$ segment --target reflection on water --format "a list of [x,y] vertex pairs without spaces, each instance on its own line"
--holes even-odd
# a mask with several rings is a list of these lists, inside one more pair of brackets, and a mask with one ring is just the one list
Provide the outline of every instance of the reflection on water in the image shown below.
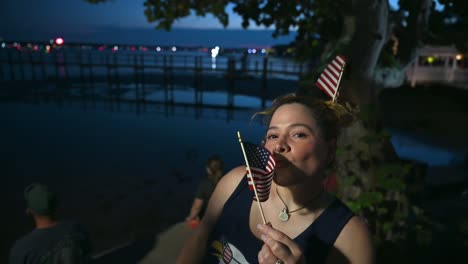
[[84,110],[81,103],[66,102],[61,105],[53,104],[0,104],[3,132],[2,143],[4,154],[9,153],[3,159],[14,174],[23,166],[16,162],[20,160],[27,164],[35,163],[34,172],[53,170],[53,166],[63,166],[68,163],[75,170],[83,170],[85,175],[93,175],[95,167],[111,169],[105,174],[122,173],[122,169],[112,171],[113,164],[118,164],[131,172],[134,167],[148,175],[156,176],[173,167],[183,170],[188,177],[194,177],[194,166],[201,168],[201,165],[207,157],[215,153],[222,155],[228,167],[242,163],[242,156],[235,133],[240,130],[246,140],[259,142],[264,130],[259,121],[249,121],[255,110],[197,109],[190,107],[168,107],[164,105],[150,105],[140,106],[133,104],[112,104],[98,103],[93,107],[89,106]]
[[[36,164],[33,171],[49,174],[53,168],[62,167],[65,171],[68,166],[90,177],[96,173],[96,168],[109,168],[108,174],[127,172],[131,174],[133,169],[137,169],[146,175],[166,174],[173,166],[180,169],[189,177],[194,177],[193,167],[201,167],[205,159],[214,153],[222,154],[228,168],[243,163],[235,132],[239,129],[247,140],[260,142],[264,129],[259,120],[251,120],[253,113],[261,108],[262,100],[254,96],[234,95],[236,108],[224,108],[228,97],[227,93],[218,91],[203,93],[203,102],[211,107],[193,107],[194,101],[193,91],[185,90],[175,90],[175,100],[180,106],[161,104],[117,103],[112,101],[94,102],[83,100],[74,101],[70,100],[42,102],[36,100],[34,104],[0,103],[2,128],[2,154],[7,168],[14,176],[27,177],[28,173],[21,164]],[[430,166],[447,165],[451,163],[464,161],[466,150],[454,150],[433,146],[419,141],[414,137],[397,130],[392,130],[392,142],[400,158],[415,160],[426,163]],[[148,100],[158,97],[158,91],[148,95]],[[113,164],[117,164],[125,169],[112,170]],[[189,160],[185,154],[192,153]]]
[[391,141],[400,158],[413,160],[425,163],[430,166],[444,166],[463,162],[468,152],[468,147],[464,150],[460,149],[457,150],[439,146],[431,145],[418,139],[417,136],[408,134],[398,130],[392,129],[391,133],[392,135]]
[[[198,108],[185,106],[170,106],[163,104],[112,103],[107,101],[88,102],[68,100],[56,101],[52,99],[47,103],[39,100],[34,103],[0,103],[1,141],[0,157],[4,183],[9,188],[4,192],[10,202],[5,206],[12,216],[8,224],[11,228],[4,237],[8,244],[31,228],[23,212],[22,190],[27,184],[37,181],[46,183],[59,192],[63,206],[63,215],[79,219],[89,230],[98,251],[127,241],[139,233],[151,233],[183,218],[193,197],[196,184],[204,172],[204,163],[212,154],[220,154],[227,170],[244,163],[237,137],[238,130],[246,141],[260,142],[265,130],[259,120],[250,121],[255,109]],[[208,100],[216,100],[216,95],[212,95]]]

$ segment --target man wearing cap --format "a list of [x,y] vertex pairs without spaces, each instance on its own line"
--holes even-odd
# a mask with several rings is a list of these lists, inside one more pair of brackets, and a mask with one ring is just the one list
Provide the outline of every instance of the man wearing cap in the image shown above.
[[89,240],[84,230],[78,223],[71,221],[59,221],[56,216],[57,202],[57,197],[55,193],[50,190],[46,184],[35,183],[25,187],[24,194],[27,206],[26,213],[34,219],[36,229],[16,241],[11,249],[10,253],[9,264],[61,263],[83,263],[87,262],[90,251]]

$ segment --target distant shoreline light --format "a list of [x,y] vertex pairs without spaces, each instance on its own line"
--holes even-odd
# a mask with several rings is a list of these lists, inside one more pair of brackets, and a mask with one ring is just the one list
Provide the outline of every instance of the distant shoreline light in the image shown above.
[[221,47],[221,45],[161,45],[155,44],[151,45],[139,44],[130,44],[108,43],[70,42],[69,40],[65,45],[65,41],[61,38],[39,41],[21,41],[17,40],[1,41],[1,48],[14,48],[16,49],[31,48],[38,45],[42,47],[46,45],[52,45],[53,47],[72,48],[80,47],[83,48],[95,48],[101,51],[108,49],[110,50],[117,51],[121,49],[136,51],[136,50],[143,51],[153,50],[158,51],[167,51],[169,50],[173,52],[178,51],[184,51],[197,50],[207,52],[214,47],[218,49],[244,51],[250,54],[254,54],[258,52],[264,54],[269,50],[274,49],[275,45],[267,45],[249,44],[244,46],[234,47]]
[[67,43],[87,43],[125,45],[131,44],[136,45],[183,46],[193,46],[213,47],[217,45],[221,47],[240,48],[265,48],[277,45],[287,45],[293,42],[297,36],[297,32],[292,31],[287,35],[281,35],[275,38],[273,36],[273,30],[215,29],[200,29],[174,28],[170,31],[161,30],[145,27],[99,27],[92,30],[86,30],[78,28],[71,28],[64,31],[54,31],[46,29],[31,31],[8,31],[0,33],[2,41],[39,42],[45,39],[55,39],[58,35],[66,40]]
[[220,45],[212,46],[191,46],[169,45],[169,46],[153,45],[115,44],[115,43],[104,44],[100,43],[77,43],[71,42],[57,41],[63,44],[57,44],[56,38],[48,41],[26,41],[28,42],[14,41],[0,42],[1,48],[10,49],[15,49],[21,51],[29,51],[38,52],[45,51],[47,54],[54,50],[86,50],[84,51],[95,50],[101,52],[109,51],[114,53],[117,52],[160,52],[181,53],[188,52],[205,53],[214,58],[220,55],[242,55],[269,56],[288,56],[288,54],[282,53],[278,53],[278,50],[274,47],[260,47],[253,45],[246,47],[221,47]]

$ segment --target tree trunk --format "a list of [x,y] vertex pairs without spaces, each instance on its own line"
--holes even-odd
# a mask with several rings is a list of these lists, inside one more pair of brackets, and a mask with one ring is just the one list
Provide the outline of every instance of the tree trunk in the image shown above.
[[401,51],[399,55],[400,60],[403,64],[407,64],[412,62],[417,55],[419,49],[423,45],[423,41],[428,31],[429,21],[429,17],[433,0],[413,0],[412,4],[409,10],[409,15],[407,19],[407,28],[405,35],[401,36],[402,41],[402,45]]
[[376,91],[374,80],[374,70],[383,47],[388,37],[388,29],[389,23],[388,19],[389,9],[387,0],[361,0],[359,1],[354,1],[352,8],[352,13],[356,25],[356,29],[350,42],[344,50],[345,55],[350,59],[348,69],[347,77],[344,81],[341,96],[345,99],[355,104],[362,105],[377,104]]
[[[337,158],[337,174],[339,185],[339,195],[344,201],[358,204],[358,211],[369,220],[371,227],[379,240],[392,239],[392,230],[385,230],[391,232],[383,232],[382,223],[392,219],[392,213],[385,215],[378,215],[377,211],[382,203],[379,197],[383,197],[390,202],[386,204],[398,204],[398,208],[404,211],[407,207],[406,196],[397,191],[391,190],[382,190],[381,185],[378,181],[383,167],[398,159],[388,136],[384,133],[379,114],[379,103],[377,95],[379,83],[374,81],[374,73],[380,55],[385,44],[389,38],[389,8],[387,0],[359,0],[353,2],[351,13],[346,14],[344,30],[349,32],[343,32],[342,37],[347,38],[349,42],[345,46],[343,52],[348,61],[340,90],[339,98],[349,102],[355,107],[355,111],[359,113],[357,121],[343,131],[338,141],[338,146],[341,151]],[[370,205],[360,204],[364,197],[374,197]],[[401,174],[391,173],[402,181]]]

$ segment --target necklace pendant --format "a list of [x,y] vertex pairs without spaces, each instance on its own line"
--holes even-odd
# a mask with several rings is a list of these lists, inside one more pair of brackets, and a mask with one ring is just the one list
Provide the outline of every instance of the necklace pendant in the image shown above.
[[280,213],[279,215],[279,219],[283,222],[287,222],[289,220],[289,216],[287,208],[283,208]]

